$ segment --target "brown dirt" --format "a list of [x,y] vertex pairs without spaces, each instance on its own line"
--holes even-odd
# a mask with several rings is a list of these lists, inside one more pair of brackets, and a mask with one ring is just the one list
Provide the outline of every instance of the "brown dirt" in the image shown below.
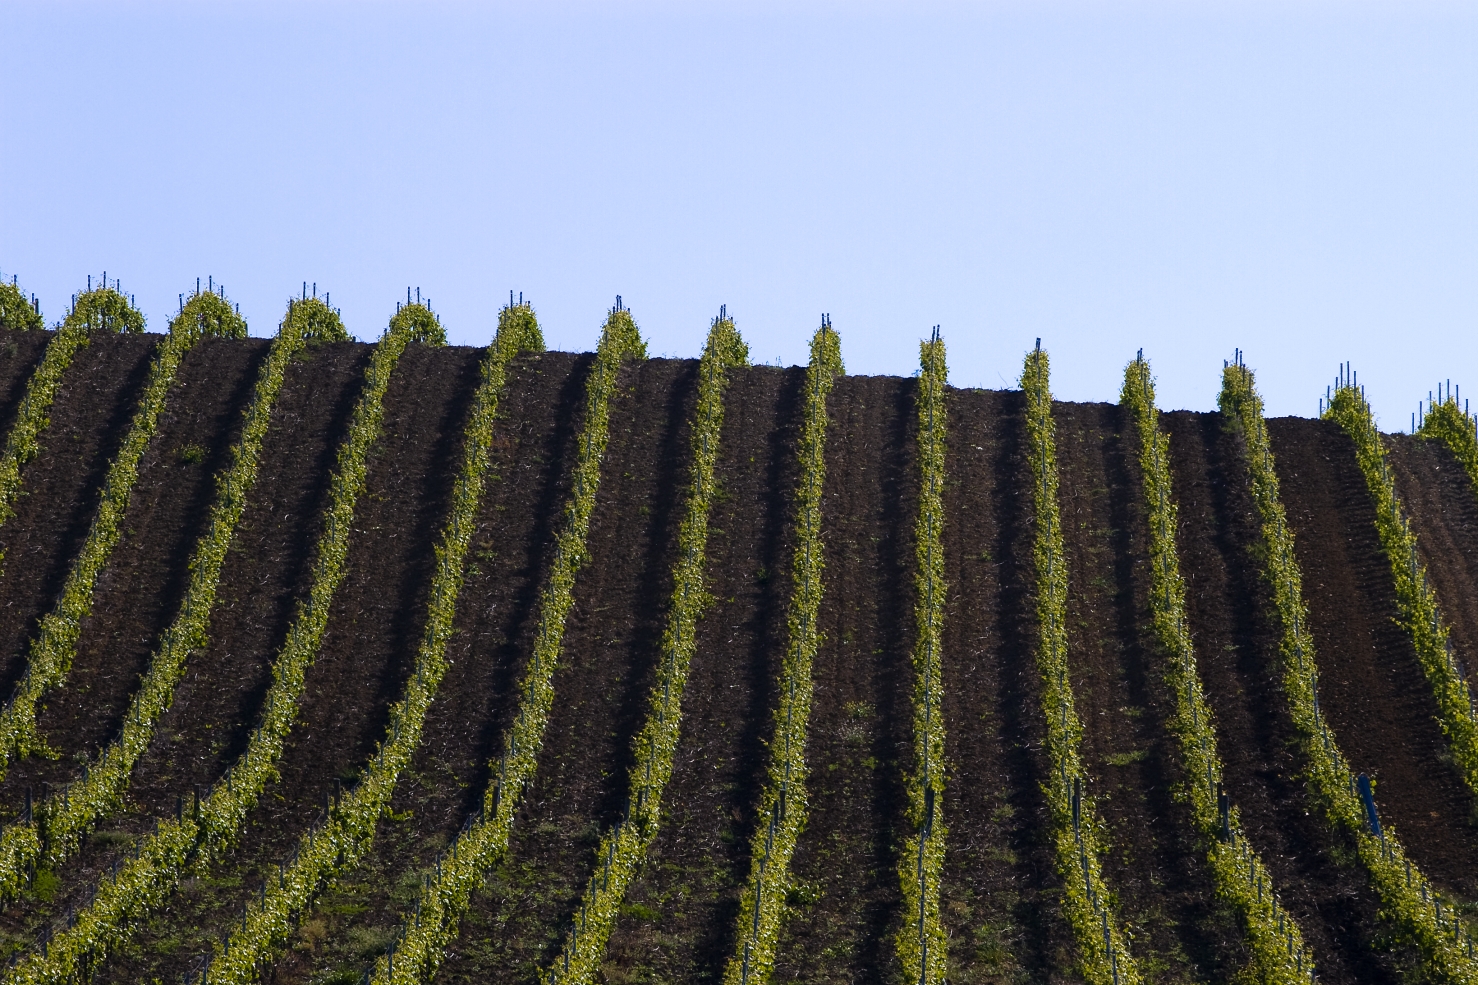
[[125,531],[95,589],[93,613],[85,622],[70,679],[48,700],[39,720],[40,731],[61,759],[31,757],[16,764],[0,788],[0,795],[12,811],[19,811],[27,786],[40,793],[43,783],[64,783],[78,778],[78,762],[84,757],[92,758],[118,735],[123,715],[164,629],[175,618],[187,584],[189,559],[206,528],[215,490],[214,476],[229,464],[228,448],[236,441],[268,343],[261,339],[244,346],[208,338],[195,347],[184,359],[156,434],[144,456],[124,520]]
[[[193,657],[155,743],[136,769],[128,809],[107,821],[67,866],[57,892],[46,900],[24,899],[0,915],[0,932],[26,944],[59,913],[83,903],[98,877],[154,818],[173,810],[176,796],[213,781],[240,750],[248,723],[264,690],[268,663],[280,642],[316,530],[326,478],[362,373],[367,347],[344,344],[311,350],[291,367],[277,403],[264,449],[259,478],[226,561],[211,627],[212,646]],[[117,618],[109,605],[95,610],[95,618]]]
[[689,461],[689,422],[696,391],[696,360],[654,360],[622,369],[620,386],[611,403],[611,437],[590,532],[588,561],[577,578],[561,661],[554,678],[556,697],[535,777],[520,806],[509,851],[490,876],[490,890],[476,900],[437,980],[452,982],[531,981],[558,955],[568,923],[593,869],[595,848],[601,833],[619,818],[627,788],[631,738],[643,720],[669,593],[678,514]]
[[1468,677],[1478,665],[1478,500],[1469,477],[1445,445],[1404,435],[1386,436],[1387,456],[1397,483],[1398,494],[1418,540],[1419,560],[1426,566],[1443,621],[1448,625],[1450,646]]
[[1475,835],[1473,798],[1454,768],[1436,720],[1437,708],[1407,633],[1396,622],[1395,592],[1389,562],[1379,547],[1373,503],[1355,461],[1353,443],[1334,423],[1285,418],[1269,421],[1284,502],[1293,529],[1321,672],[1321,705],[1354,772],[1368,772],[1378,783],[1376,798],[1383,820],[1398,830],[1411,857],[1436,884],[1468,901],[1478,897],[1478,839]]
[[4,556],[4,572],[0,579],[0,687],[7,695],[23,672],[28,648],[40,618],[51,609],[92,520],[103,479],[130,422],[160,335],[98,335],[76,353],[58,390],[50,412],[50,425],[39,439],[42,451],[22,469],[22,497],[15,503],[15,515],[0,530],[0,549]]
[[718,981],[731,951],[740,893],[748,873],[752,816],[740,806],[756,803],[763,783],[767,732],[778,698],[777,677],[787,638],[785,614],[792,588],[790,565],[794,550],[793,516],[802,369],[780,370],[761,367],[733,377],[725,397],[725,421],[716,473],[720,491],[710,518],[706,588],[716,601],[699,625],[696,649],[684,698],[683,733],[664,800],[664,822],[639,877],[632,884],[603,969],[606,981]]
[[14,417],[29,382],[55,332],[51,331],[17,331],[0,329],[0,434],[8,435],[14,422]]
[[1069,567],[1068,623],[1070,672],[1084,732],[1082,754],[1091,793],[1108,828],[1104,879],[1119,896],[1121,917],[1133,934],[1132,952],[1145,973],[1161,981],[1226,980],[1248,960],[1234,916],[1217,907],[1202,848],[1196,839],[1186,804],[1172,793],[1184,781],[1178,751],[1165,723],[1174,710],[1174,697],[1163,681],[1163,656],[1151,632],[1149,606],[1148,534],[1142,502],[1137,447],[1123,409],[1111,404],[1060,404],[1055,407],[1063,534]]
[[[385,711],[413,662],[432,557],[420,546],[431,541],[444,516],[461,428],[480,350],[464,348],[432,349],[413,344],[403,357],[385,397],[385,426],[371,458],[366,487],[359,500],[345,578],[334,600],[325,640],[310,671],[304,701],[280,765],[281,779],[269,786],[248,821],[241,845],[205,878],[188,886],[172,903],[170,932],[188,926],[198,942],[182,947],[177,936],[162,938],[152,929],[111,962],[101,980],[138,981],[155,974],[174,978],[188,971],[201,951],[201,934],[219,936],[240,911],[243,902],[317,814],[335,779],[350,781],[366,762],[384,727]],[[237,729],[242,743],[261,697],[260,687]],[[279,634],[268,651],[253,657],[270,661],[282,641]],[[368,355],[366,347],[350,347],[354,356]],[[174,806],[154,805],[156,815]]]
[[330,473],[361,386],[369,348],[343,343],[306,350],[288,369],[263,447],[259,475],[227,556],[210,626],[211,646],[193,655],[152,748],[136,768],[133,790],[142,818],[173,810],[177,796],[214,782],[244,749],[247,733],[270,679],[270,664],[282,645],[296,601],[307,593],[313,548],[319,533]]
[[1060,889],[1045,831],[1047,811],[1040,784],[1048,773],[1036,667],[1032,504],[1024,439],[1023,403],[1018,392],[950,391],[944,541],[948,587],[943,656],[946,753],[950,767],[942,815],[948,826],[942,913],[949,936],[949,981],[960,983],[1064,981],[1072,960],[1072,936],[1057,907]]
[[792,860],[796,907],[781,930],[775,974],[780,981],[892,982],[901,976],[892,938],[903,915],[895,848],[904,839],[902,770],[911,758],[913,520],[917,511],[917,481],[913,455],[915,381],[881,377],[849,377],[838,380],[830,399],[822,521],[826,553],[825,588],[818,620],[823,637],[813,668],[814,694],[807,746],[809,817]]
[[1385,931],[1376,921],[1376,902],[1349,844],[1327,829],[1302,780],[1296,734],[1282,693],[1278,630],[1268,587],[1261,575],[1258,520],[1247,484],[1241,439],[1226,429],[1222,415],[1175,412],[1161,416],[1170,439],[1174,492],[1180,508],[1179,555],[1186,584],[1187,610],[1202,680],[1214,713],[1226,787],[1241,815],[1242,825],[1274,877],[1283,905],[1293,914],[1314,955],[1322,982],[1371,983],[1399,981],[1397,965],[1410,956],[1384,956],[1372,948]]
[[428,716],[423,741],[412,769],[401,777],[392,806],[393,816],[381,821],[373,853],[327,894],[271,981],[298,982],[334,975],[358,977],[387,942],[412,898],[417,878],[457,833],[466,816],[480,803],[505,731],[517,710],[517,681],[536,632],[538,594],[546,578],[555,531],[576,451],[576,427],[591,359],[559,352],[519,359],[511,369],[500,412],[467,580],[458,606],[457,631],[448,648],[450,668]]
[[[778,981],[896,982],[903,771],[911,755],[915,383],[907,379],[848,377],[834,390],[825,497],[826,591],[811,738],[811,819],[801,841]],[[1018,393],[951,391],[946,500],[946,919],[952,982],[1069,982],[1073,957],[1046,835],[1031,552],[1032,510]],[[671,587],[672,553],[685,481],[696,363],[656,360],[624,368],[586,568],[580,573],[548,739],[509,854],[477,899],[440,980],[529,983],[553,957],[590,870],[595,839],[618,816]],[[604,979],[716,981],[728,956],[785,645],[801,370],[736,372],[729,395],[707,569],[715,604],[702,621],[664,826],[617,922]],[[225,863],[188,883],[98,981],[171,980],[188,971],[314,816],[334,778],[352,779],[378,741],[419,642],[427,584],[481,350],[411,348],[397,373],[327,638],[283,770]],[[551,353],[520,360],[511,376],[447,680],[370,858],[325,895],[272,977],[280,983],[352,982],[383,947],[426,866],[478,802],[513,710],[574,457],[590,357]],[[1057,404],[1072,650],[1090,780],[1109,830],[1107,867],[1141,963],[1156,980],[1228,980],[1246,961],[1235,920],[1216,908],[1176,784],[1176,760],[1162,725],[1171,705],[1148,622],[1146,544],[1134,439],[1112,405]],[[1286,707],[1239,441],[1215,414],[1168,414],[1189,613],[1234,801],[1330,982],[1396,982],[1412,972],[1411,954],[1395,951],[1348,842],[1328,830],[1308,802]],[[293,366],[273,418],[260,478],[225,569],[209,647],[194,657],[159,740],[139,768],[129,809],[92,838],[44,902],[33,895],[0,913],[0,950],[30,946],[39,928],[85,898],[101,870],[194,785],[210,783],[241,750],[310,564],[329,476],[370,348],[344,343],[316,349]],[[1467,898],[1478,871],[1470,798],[1447,763],[1430,698],[1395,614],[1389,575],[1349,443],[1329,424],[1271,422],[1324,671],[1324,706],[1354,764],[1381,779],[1380,806],[1433,877]],[[76,674],[47,710],[46,726],[71,753],[103,742],[175,603],[211,490],[266,343],[209,342],[186,361],[182,388],[140,476],[126,538],[104,578]],[[156,336],[95,339],[70,372],[17,517],[0,532],[14,562],[0,584],[0,644],[11,647],[7,674],[85,534],[104,467],[131,415]],[[1478,662],[1478,503],[1445,450],[1394,437],[1391,456],[1461,657]],[[0,340],[0,421],[10,414],[45,336]],[[185,442],[207,449],[198,466],[171,458]],[[14,812],[25,763],[0,793]]]

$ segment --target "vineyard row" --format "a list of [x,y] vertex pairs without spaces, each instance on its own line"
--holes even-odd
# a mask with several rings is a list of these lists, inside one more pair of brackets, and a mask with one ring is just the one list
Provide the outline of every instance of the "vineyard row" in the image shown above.
[[1406,855],[1393,829],[1379,822],[1368,778],[1354,776],[1319,705],[1318,671],[1293,538],[1280,497],[1269,435],[1253,374],[1239,360],[1225,366],[1219,406],[1242,432],[1249,482],[1260,517],[1267,579],[1271,585],[1282,637],[1283,689],[1302,745],[1307,782],[1328,823],[1354,840],[1358,856],[1382,903],[1383,913],[1416,945],[1432,974],[1441,980],[1464,984],[1478,981],[1471,940],[1453,903],[1443,899]]
[[[32,815],[0,832],[0,895],[13,896],[39,861],[54,869],[70,859],[85,835],[120,806],[135,766],[152,742],[160,718],[168,709],[191,652],[207,645],[209,623],[223,564],[256,477],[260,454],[287,365],[303,345],[300,321],[289,315],[263,364],[231,463],[217,483],[217,491],[208,526],[190,561],[191,578],[175,620],[165,631],[126,713],[120,734],[84,772],[82,778],[51,794]],[[221,335],[239,328],[229,305],[215,294],[203,293],[192,297],[176,320],[176,325],[219,323]]]
[[562,654],[566,623],[573,601],[575,579],[586,558],[586,541],[601,477],[601,467],[609,437],[609,404],[623,360],[645,357],[645,346],[628,311],[618,305],[608,315],[597,351],[595,366],[586,384],[586,408],[571,496],[564,509],[564,524],[556,542],[553,563],[539,603],[539,625],[534,646],[520,685],[520,701],[516,719],[505,737],[501,757],[491,765],[491,775],[482,806],[470,817],[448,850],[435,861],[435,876],[422,885],[409,920],[373,969],[373,980],[380,983],[430,980],[439,966],[472,897],[488,869],[506,852],[514,816],[523,792],[531,781],[555,697],[553,679]]
[[1041,705],[1046,717],[1048,754],[1053,774],[1045,784],[1052,825],[1051,837],[1056,867],[1064,885],[1062,905],[1078,946],[1079,971],[1093,985],[1134,985],[1142,980],[1115,912],[1115,900],[1103,877],[1100,843],[1102,824],[1087,785],[1088,778],[1081,757],[1083,726],[1076,709],[1069,671],[1067,620],[1068,567],[1064,552],[1058,496],[1059,482],[1047,354],[1039,346],[1026,357],[1021,382],[1027,405],[1028,456],[1033,470],[1035,513],[1034,557],[1037,583],[1038,640],[1036,658],[1042,686]]
[[18,983],[64,983],[86,978],[107,954],[139,930],[144,918],[166,905],[189,866],[203,868],[225,856],[267,783],[274,778],[287,735],[293,726],[307,676],[327,627],[330,604],[343,577],[357,500],[364,487],[369,451],[381,431],[384,393],[411,335],[405,330],[388,331],[375,347],[332,478],[307,601],[298,609],[272,670],[273,680],[245,751],[207,793],[156,826],[156,830],[134,848],[133,855],[100,884],[92,900],[70,918],[60,932],[46,938],[14,968],[9,980]]
[[913,717],[914,768],[907,780],[907,823],[912,832],[901,852],[899,865],[906,916],[897,938],[897,949],[908,981],[926,985],[945,982],[948,973],[947,938],[939,916],[947,830],[943,815],[945,770],[944,689],[942,658],[946,587],[942,538],[944,522],[943,492],[946,462],[945,347],[936,327],[930,341],[922,343],[917,405],[920,506],[915,528],[916,582]]
[[[96,584],[123,532],[122,524],[142,459],[156,431],[183,358],[198,341],[206,336],[245,337],[245,324],[228,311],[223,317],[205,294],[188,315],[182,312],[160,343],[143,394],[118,453],[110,465],[91,526],[53,610],[42,619],[39,632],[30,645],[27,666],[14,692],[0,711],[0,778],[14,757],[30,754],[48,754],[49,747],[37,732],[36,717],[39,702],[68,678],[84,620],[91,612]],[[121,296],[105,288],[85,295],[67,320],[105,329],[112,320],[110,312],[127,304]],[[58,340],[67,336],[69,328],[57,331]]]
[[1328,399],[1324,416],[1337,422],[1354,443],[1357,462],[1375,507],[1377,532],[1393,576],[1399,619],[1409,635],[1438,707],[1439,720],[1457,766],[1470,791],[1478,795],[1478,720],[1465,674],[1454,655],[1438,607],[1436,593],[1428,583],[1426,568],[1419,560],[1417,539],[1404,513],[1382,441],[1369,405],[1360,389],[1341,378]]
[[1295,921],[1280,905],[1272,876],[1243,831],[1237,811],[1222,784],[1223,773],[1211,710],[1206,699],[1185,609],[1186,587],[1180,571],[1177,544],[1178,513],[1169,466],[1169,438],[1160,425],[1149,366],[1142,354],[1127,366],[1120,403],[1128,409],[1140,442],[1139,461],[1150,536],[1151,606],[1155,632],[1166,657],[1163,673],[1176,703],[1170,726],[1179,747],[1186,796],[1217,895],[1241,918],[1257,981],[1273,985],[1295,985],[1315,981],[1314,963]]
[[[214,786],[165,818],[101,881],[89,900],[10,968],[9,982],[82,982],[168,903],[184,875],[221,867],[279,765],[340,583],[389,382],[408,343],[445,344],[445,334],[428,307],[404,305],[374,349],[332,479],[309,590],[272,669],[273,680],[245,750]],[[199,981],[244,985],[264,975],[322,895],[373,849],[376,827],[420,745],[425,719],[441,684],[510,360],[544,345],[531,308],[504,308],[466,419],[450,509],[437,544],[423,636],[405,690],[391,707],[385,737],[353,786],[334,797],[202,965]],[[540,600],[538,634],[521,682],[516,717],[489,769],[484,799],[423,882],[394,939],[366,975],[381,985],[432,980],[480,883],[507,850],[516,809],[534,773],[555,697],[554,684],[609,439],[610,401],[623,360],[646,357],[635,323],[619,304],[609,314],[589,379],[573,485]],[[1462,903],[1436,891],[1376,811],[1372,780],[1353,773],[1319,704],[1318,673],[1292,531],[1281,503],[1270,438],[1252,373],[1238,361],[1225,367],[1220,409],[1242,440],[1281,640],[1282,687],[1299,733],[1306,779],[1329,827],[1348,837],[1400,940],[1414,944],[1433,979],[1478,983]],[[1141,357],[1127,366],[1120,402],[1138,440],[1138,468],[1149,534],[1150,609],[1174,706],[1170,721],[1196,836],[1220,902],[1238,916],[1258,982],[1313,982],[1313,956],[1225,791],[1213,716],[1198,669],[1180,566],[1169,439],[1161,426],[1148,364]],[[0,896],[18,896],[37,865],[64,866],[95,827],[118,812],[193,652],[205,646],[216,589],[253,484],[286,366],[312,340],[346,337],[334,312],[317,299],[292,305],[264,362],[191,562],[188,586],[111,743],[78,776],[0,832]],[[729,373],[749,357],[730,319],[714,320],[700,365],[696,408],[690,425],[692,457],[665,626],[621,820],[601,835],[591,876],[544,979],[548,984],[597,981],[609,937],[662,820],[662,801],[682,732],[682,702],[706,596],[707,536]],[[1044,785],[1062,904],[1084,978],[1105,985],[1143,981],[1115,895],[1103,876],[1108,830],[1094,797],[1069,667],[1069,606],[1048,356],[1040,347],[1027,355],[1022,377],[1033,506],[1037,668],[1051,776]],[[768,982],[790,906],[791,864],[807,814],[807,739],[824,572],[822,519],[828,396],[841,368],[839,341],[827,321],[816,334],[804,385],[789,630],[763,790],[754,811],[748,876],[739,898],[725,985]],[[895,851],[904,913],[893,942],[907,980],[943,983],[951,971],[941,908],[946,871],[944,685],[946,414],[945,346],[937,334],[922,345],[916,402],[919,506],[913,532],[912,759],[903,771],[904,825]],[[0,715],[2,762],[47,751],[35,725],[38,702],[65,680],[94,588],[118,539],[130,492],[186,352],[204,336],[243,337],[245,328],[221,295],[197,292],[164,336],[120,451],[109,467],[97,513],[55,608],[44,620],[16,695]],[[1436,699],[1455,762],[1478,794],[1478,728],[1465,673],[1454,655],[1369,406],[1343,376],[1324,413],[1352,438],[1397,589],[1396,604]],[[109,317],[99,307],[124,300],[82,295],[29,380],[0,463],[0,524],[17,496],[67,362]],[[1478,431],[1450,398],[1423,419],[1423,435],[1448,444],[1478,485]]]
[[794,522],[798,542],[792,562],[793,589],[787,621],[789,639],[781,670],[780,699],[776,712],[765,786],[755,815],[757,819],[750,845],[750,869],[741,898],[734,939],[736,949],[725,968],[724,985],[761,985],[769,980],[774,968],[776,945],[787,910],[786,898],[791,886],[790,866],[807,813],[805,749],[813,696],[812,666],[821,642],[817,619],[823,593],[824,551],[821,519],[828,420],[827,400],[836,378],[844,372],[839,341],[827,318],[813,336],[804,386],[803,424],[799,447],[801,479],[797,492]]

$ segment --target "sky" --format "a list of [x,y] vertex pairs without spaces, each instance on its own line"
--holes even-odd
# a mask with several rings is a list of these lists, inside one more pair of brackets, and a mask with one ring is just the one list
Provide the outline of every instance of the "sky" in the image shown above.
[[510,289],[533,303],[552,348],[590,350],[617,294],[632,311],[653,355],[696,356],[719,305],[726,305],[758,363],[800,364],[824,312],[840,335],[849,373],[911,375],[931,326],[941,326],[955,386],[1014,387],[1025,351],[1042,339],[1059,399],[1116,400],[1124,365],[1142,348],[1154,367],[1163,408],[1213,409],[1223,361],[1242,349],[1272,414],[1313,415],[1340,362],[1351,360],[1385,430],[1400,430],[1439,379],[1478,387],[1478,4],[1323,2],[859,2],[345,3],[5,2],[0,91],[0,276],[16,277],[54,323],[89,276],[118,278],[159,331],[198,277],[223,284],[258,336],[272,334],[290,296],[317,285],[359,338],[376,338],[408,287],[430,300],[455,343],[486,345]]

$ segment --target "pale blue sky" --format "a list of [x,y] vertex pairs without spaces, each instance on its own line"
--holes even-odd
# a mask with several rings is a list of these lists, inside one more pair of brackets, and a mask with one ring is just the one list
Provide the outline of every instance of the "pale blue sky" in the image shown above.
[[1478,385],[1478,5],[1402,3],[685,3],[524,4],[4,3],[0,90],[0,271],[36,293],[52,322],[90,273],[120,277],[158,330],[197,276],[222,280],[258,335],[271,333],[289,294],[316,280],[360,337],[374,337],[409,284],[431,298],[455,341],[484,344],[510,287],[533,301],[553,347],[591,349],[605,310],[621,293],[657,354],[695,355],[717,306],[727,303],[758,361],[800,362],[821,312],[831,312],[850,372],[911,374],[929,326],[942,325],[957,386],[1010,385],[1036,336],[1054,354],[1054,390],[1065,399],[1115,399],[1123,365],[1143,345],[1158,374],[1164,407],[1213,407],[1222,359],[1243,348],[1274,413],[1312,414],[1340,359],[1353,359],[1387,429],[1399,429],[1438,377]]

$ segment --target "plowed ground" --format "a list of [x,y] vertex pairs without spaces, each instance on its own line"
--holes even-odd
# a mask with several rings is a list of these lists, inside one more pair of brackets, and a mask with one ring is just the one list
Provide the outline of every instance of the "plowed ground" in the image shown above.
[[[895,940],[910,927],[899,887],[904,772],[912,754],[916,382],[846,376],[833,390],[824,495],[825,596],[808,753],[810,816],[797,850],[776,982],[901,983]],[[611,443],[555,685],[555,711],[509,848],[476,897],[437,981],[533,983],[555,957],[592,868],[599,834],[620,816],[671,588],[674,544],[689,476],[696,362],[660,359],[624,366],[611,407]],[[1032,497],[1019,393],[948,391],[945,684],[947,850],[943,902],[952,983],[1077,981],[1046,832],[1044,732],[1037,671]],[[601,973],[604,982],[719,982],[731,951],[787,641],[802,371],[757,367],[734,372],[726,400],[706,575],[713,602],[701,621],[663,824],[618,919]],[[481,350],[412,346],[392,381],[347,566],[283,768],[225,861],[192,877],[96,977],[99,982],[176,981],[196,968],[313,819],[336,782],[352,782],[381,738],[420,641],[434,541],[444,520]],[[518,359],[509,376],[445,681],[369,857],[326,891],[266,980],[306,984],[355,981],[391,940],[429,866],[481,800],[515,706],[573,467],[592,357],[550,353]],[[1114,405],[1056,404],[1069,591],[1069,661],[1082,719],[1088,784],[1105,823],[1106,867],[1138,960],[1153,981],[1229,981],[1248,961],[1237,920],[1217,905],[1181,798],[1178,758],[1164,725],[1173,705],[1149,622],[1147,540],[1135,436]],[[1401,982],[1414,963],[1390,938],[1350,849],[1308,801],[1287,707],[1240,441],[1217,414],[1167,413],[1189,616],[1233,800],[1329,983]],[[129,801],[69,864],[0,912],[0,943],[15,954],[86,901],[100,874],[196,787],[214,782],[245,745],[295,606],[306,592],[330,476],[370,349],[349,343],[311,349],[291,369],[273,417],[260,477],[226,564],[207,648],[194,655],[158,739],[137,770]],[[1472,800],[1449,765],[1426,686],[1396,615],[1389,572],[1350,445],[1331,424],[1271,421],[1283,492],[1300,554],[1330,722],[1354,765],[1377,778],[1379,808],[1431,876],[1458,898],[1478,903],[1478,841]],[[41,723],[62,756],[18,762],[0,788],[0,811],[13,820],[29,786],[67,781],[113,735],[136,680],[178,604],[189,559],[266,348],[255,341],[206,343],[192,354],[140,474],[123,541],[102,581],[72,679],[48,704]],[[96,338],[70,370],[14,519],[0,527],[0,677],[15,682],[37,619],[47,610],[88,527],[102,476],[131,416],[156,337]],[[1478,500],[1449,454],[1427,442],[1391,438],[1392,459],[1461,660],[1478,667]],[[46,335],[0,336],[0,428],[7,425]]]

